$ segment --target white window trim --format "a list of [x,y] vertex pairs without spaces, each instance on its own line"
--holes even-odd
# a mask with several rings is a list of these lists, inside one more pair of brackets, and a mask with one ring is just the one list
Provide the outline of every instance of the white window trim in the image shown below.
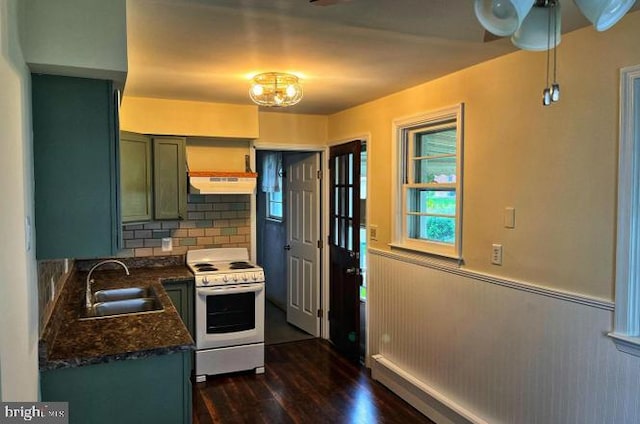
[[620,108],[620,131],[618,169],[618,205],[617,228],[615,309],[614,330],[609,334],[619,350],[640,357],[640,129],[637,125],[640,112],[637,108],[640,103],[640,85],[636,93],[635,85],[640,83],[640,65],[621,69]]
[[[392,230],[392,241],[389,245],[393,248],[404,249],[461,260],[462,232],[463,169],[464,111],[464,103],[433,111],[394,120],[392,126],[392,190],[391,215],[394,219]],[[400,177],[401,173],[401,159],[403,155],[403,145],[405,133],[414,128],[427,125],[437,125],[441,122],[455,120],[457,129],[457,160],[456,164],[458,172],[457,184],[456,225],[456,240],[453,246],[443,243],[416,240],[406,238],[406,223],[402,212],[405,199],[403,187],[403,182]]]
[[281,203],[283,208],[283,212],[282,216],[279,217],[271,214],[271,203],[276,203],[271,200],[271,194],[272,193],[269,192],[265,193],[266,207],[266,218],[271,221],[279,222],[283,222],[284,220],[284,199]]

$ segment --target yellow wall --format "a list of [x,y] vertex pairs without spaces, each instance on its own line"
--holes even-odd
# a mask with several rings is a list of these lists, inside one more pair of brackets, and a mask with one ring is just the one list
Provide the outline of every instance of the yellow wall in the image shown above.
[[203,102],[161,99],[132,97],[125,94],[120,111],[120,125],[122,130],[147,134],[237,138],[254,139],[258,137],[258,115],[257,106],[208,103]]
[[[560,102],[544,109],[540,103],[545,82],[545,54],[520,51],[331,116],[329,120],[329,140],[342,140],[354,134],[370,133],[369,162],[371,191],[369,197],[370,224],[378,226],[378,240],[370,245],[385,250],[391,240],[391,166],[392,120],[465,102],[464,153],[463,253],[465,268],[606,299],[613,299],[619,73],[621,67],[640,64],[640,12],[634,12],[607,32],[597,33],[591,26],[564,36],[558,52],[559,73],[562,95]],[[491,243],[501,243],[504,247],[503,266],[490,265]],[[516,207],[516,229],[503,228],[503,211],[506,206]]]
[[0,0],[0,93],[0,178],[7,183],[0,185],[0,196],[2,203],[0,210],[0,276],[0,400],[5,401],[36,401],[39,395],[38,366],[38,295],[33,233],[29,238],[30,248],[27,244],[26,219],[30,220],[33,229],[33,165],[31,145],[31,108],[29,71],[26,67],[18,41],[17,14],[18,0]]
[[249,140],[241,140],[217,139],[202,137],[187,137],[187,158],[190,171],[218,171],[241,172],[245,172],[245,156],[250,154]]
[[307,115],[271,112],[259,112],[260,135],[256,143],[263,144],[280,145],[284,146],[289,145],[304,145],[323,146],[327,144],[328,121],[328,117],[321,115]]

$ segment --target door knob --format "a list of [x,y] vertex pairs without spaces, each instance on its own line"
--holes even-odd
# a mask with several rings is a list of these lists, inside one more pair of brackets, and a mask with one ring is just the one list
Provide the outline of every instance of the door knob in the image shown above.
[[284,250],[288,250],[287,251],[291,250],[291,246],[289,245],[285,245],[284,248]]
[[345,273],[348,275],[360,275],[360,268],[353,267],[345,269]]

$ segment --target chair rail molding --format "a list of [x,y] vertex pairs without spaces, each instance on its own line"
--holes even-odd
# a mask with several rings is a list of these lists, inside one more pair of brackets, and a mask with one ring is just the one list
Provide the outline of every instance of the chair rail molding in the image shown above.
[[609,334],[619,350],[640,357],[640,65],[620,69],[620,132],[618,166],[618,199],[615,296],[615,310],[614,331]]

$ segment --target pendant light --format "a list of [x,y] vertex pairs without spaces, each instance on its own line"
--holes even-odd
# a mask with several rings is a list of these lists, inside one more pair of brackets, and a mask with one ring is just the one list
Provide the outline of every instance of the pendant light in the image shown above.
[[618,22],[631,8],[634,4],[636,0],[574,0],[574,2],[587,19],[591,22],[597,31],[604,31],[608,29]]
[[475,13],[477,18],[486,30],[498,36],[511,36],[518,29],[533,6],[535,0],[475,0]]

